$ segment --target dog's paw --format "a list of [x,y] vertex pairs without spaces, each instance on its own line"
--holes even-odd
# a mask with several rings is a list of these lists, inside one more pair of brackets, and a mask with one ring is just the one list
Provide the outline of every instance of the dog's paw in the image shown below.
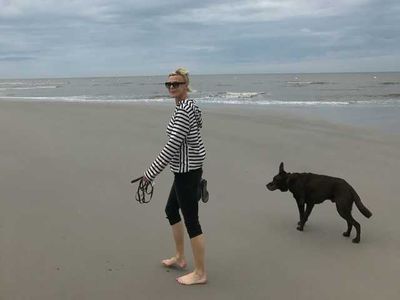
[[296,230],[297,229],[299,231],[303,231],[303,226],[299,226],[301,225],[297,226]]
[[359,238],[355,238],[351,241],[354,243],[359,243],[360,241],[360,239]]
[[348,232],[343,232],[343,236],[348,237],[350,236],[350,233]]

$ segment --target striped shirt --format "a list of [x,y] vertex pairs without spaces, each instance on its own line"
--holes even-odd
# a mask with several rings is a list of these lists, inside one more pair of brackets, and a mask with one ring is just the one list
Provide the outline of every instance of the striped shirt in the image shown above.
[[175,173],[184,173],[201,168],[206,154],[200,132],[200,128],[202,128],[202,121],[201,112],[193,99],[187,99],[176,106],[173,114],[167,127],[167,133],[169,139],[165,146],[150,167],[144,174],[149,180],[153,181],[158,174],[162,172],[166,165],[170,164],[171,171]]

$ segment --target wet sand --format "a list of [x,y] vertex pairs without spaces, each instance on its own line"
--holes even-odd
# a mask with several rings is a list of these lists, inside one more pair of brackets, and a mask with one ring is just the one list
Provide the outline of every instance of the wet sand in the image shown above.
[[[400,261],[400,200],[398,196],[400,161],[400,136],[303,118],[275,109],[246,109],[234,107],[204,107],[204,137],[207,153],[204,176],[209,182],[210,202],[200,205],[200,219],[206,239],[206,256],[209,285],[183,288],[174,279],[184,273],[177,270],[165,270],[160,263],[161,259],[171,256],[174,252],[170,230],[164,215],[164,207],[173,178],[168,167],[156,180],[155,192],[151,203],[140,205],[134,199],[130,179],[141,175],[160,151],[166,140],[165,129],[173,107],[164,105],[138,105],[1,102],[0,107],[0,299],[305,299],[396,299],[400,293],[399,279]],[[362,227],[361,243],[357,245],[341,235],[347,226],[329,200],[315,207],[303,233],[296,230],[298,215],[295,202],[290,193],[268,192],[264,186],[276,173],[282,160],[288,172],[311,172],[345,178],[357,190],[363,202],[374,214],[371,219],[365,219],[355,207],[352,214]],[[188,238],[186,240],[189,271],[193,265]]]

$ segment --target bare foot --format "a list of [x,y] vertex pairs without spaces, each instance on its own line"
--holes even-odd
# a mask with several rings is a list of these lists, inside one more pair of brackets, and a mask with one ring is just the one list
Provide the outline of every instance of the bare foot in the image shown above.
[[172,268],[170,267],[175,267],[183,269],[186,267],[186,262],[184,258],[178,259],[177,257],[173,257],[171,258],[162,260],[162,264],[166,267]]
[[200,276],[194,272],[193,272],[177,278],[176,277],[177,282],[183,285],[187,285],[206,284],[207,282],[207,276],[204,274]]

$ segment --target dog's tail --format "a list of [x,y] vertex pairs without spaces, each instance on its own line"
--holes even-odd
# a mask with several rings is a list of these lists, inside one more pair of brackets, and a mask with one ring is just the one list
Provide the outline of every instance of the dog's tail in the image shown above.
[[354,189],[352,187],[353,197],[354,201],[356,205],[359,210],[365,217],[370,218],[372,215],[372,213],[365,207],[361,201],[360,197],[358,195]]

